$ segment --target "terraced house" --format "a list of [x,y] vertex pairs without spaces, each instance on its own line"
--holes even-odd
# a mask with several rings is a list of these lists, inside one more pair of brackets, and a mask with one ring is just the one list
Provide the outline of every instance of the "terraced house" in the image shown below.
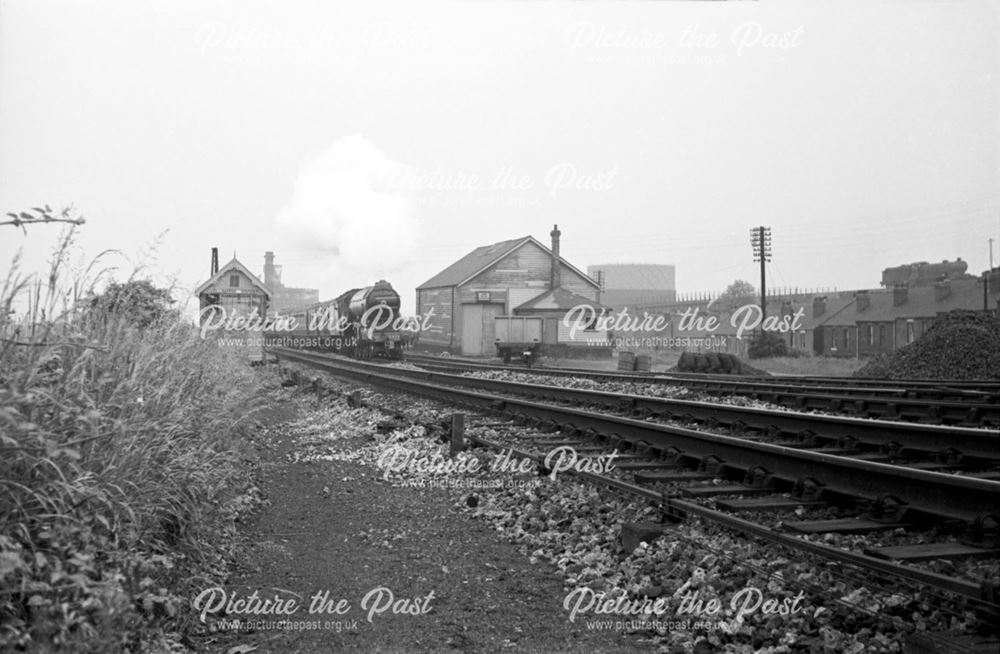
[[986,309],[995,312],[1000,301],[1000,269],[995,269],[989,276],[990,282],[984,297],[983,278],[941,279],[929,285],[910,286],[906,284],[896,284],[892,288],[856,291],[851,300],[831,313],[828,318],[814,325],[814,352],[821,355],[865,357],[894,350],[913,342],[926,332],[939,314],[958,309],[980,311]]

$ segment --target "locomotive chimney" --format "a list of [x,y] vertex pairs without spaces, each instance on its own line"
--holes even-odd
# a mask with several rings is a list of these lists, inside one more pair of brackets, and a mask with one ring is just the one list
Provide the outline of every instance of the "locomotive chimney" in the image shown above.
[[218,248],[214,246],[211,250],[210,277],[218,273],[219,268],[218,257]]
[[558,229],[557,223],[550,233],[551,239],[551,260],[550,289],[557,289],[561,284],[560,255],[560,237],[561,233]]
[[274,289],[275,276],[274,259],[274,253],[270,251],[265,252],[264,277],[264,282],[268,289],[273,291]]

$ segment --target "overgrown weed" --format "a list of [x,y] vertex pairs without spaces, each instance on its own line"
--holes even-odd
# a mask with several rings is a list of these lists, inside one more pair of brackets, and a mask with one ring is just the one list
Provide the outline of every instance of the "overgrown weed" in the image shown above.
[[258,495],[251,472],[252,450],[245,438],[252,429],[251,402],[261,389],[261,376],[249,368],[244,355],[200,338],[197,328],[172,310],[143,328],[122,311],[112,311],[91,300],[103,273],[92,266],[73,279],[66,270],[73,230],[62,236],[47,274],[41,279],[19,274],[16,259],[0,290],[0,593],[0,650],[90,652],[151,651],[177,640],[185,627],[187,599],[223,576],[234,545],[236,522]]

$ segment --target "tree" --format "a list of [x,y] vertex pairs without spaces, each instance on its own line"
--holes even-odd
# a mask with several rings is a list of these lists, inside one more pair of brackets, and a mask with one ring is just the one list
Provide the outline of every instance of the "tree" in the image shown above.
[[730,313],[747,304],[753,304],[756,299],[757,292],[753,284],[745,280],[736,280],[728,286],[722,294],[713,302],[712,306],[718,310],[728,313]]
[[789,356],[792,355],[785,338],[774,332],[760,331],[749,344],[747,354],[750,359],[754,359]]
[[170,312],[173,301],[168,290],[155,287],[149,280],[131,280],[125,283],[111,282],[103,293],[91,300],[91,308],[96,311],[108,315],[122,316],[137,327],[146,327],[164,317]]
[[33,214],[26,211],[18,213],[6,213],[10,220],[0,221],[0,225],[10,225],[21,228],[23,232],[27,235],[26,225],[52,223],[56,222],[82,226],[86,221],[83,217],[73,218],[73,207],[67,207],[58,212],[54,211],[48,204],[43,207],[36,207],[30,210],[35,213]]

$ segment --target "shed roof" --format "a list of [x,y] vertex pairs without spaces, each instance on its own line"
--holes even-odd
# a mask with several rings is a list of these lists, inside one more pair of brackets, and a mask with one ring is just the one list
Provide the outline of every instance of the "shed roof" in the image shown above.
[[[423,289],[449,287],[461,285],[503,258],[530,242],[535,244],[551,255],[551,251],[531,235],[520,238],[504,241],[477,248],[449,266],[416,288]],[[560,261],[592,284],[596,288],[600,286],[595,281],[560,257]]]
[[199,296],[214,284],[222,279],[224,275],[234,270],[241,272],[248,277],[253,285],[269,298],[271,297],[272,293],[261,280],[234,257],[234,258],[221,267],[219,271],[196,289],[195,295]]
[[543,310],[555,310],[566,311],[580,305],[588,305],[597,310],[613,311],[613,309],[580,295],[573,293],[562,287],[544,292],[514,308],[514,311]]

